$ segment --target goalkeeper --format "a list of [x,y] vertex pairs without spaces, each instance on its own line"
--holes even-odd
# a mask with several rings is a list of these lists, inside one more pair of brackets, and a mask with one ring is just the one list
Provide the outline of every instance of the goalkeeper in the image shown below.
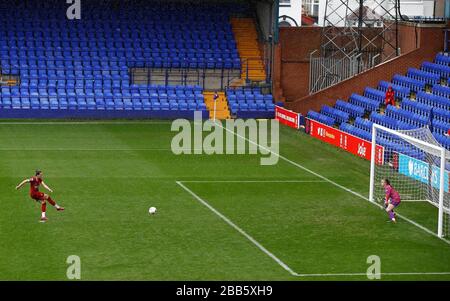
[[392,187],[389,180],[387,179],[383,179],[382,182],[382,186],[384,187],[385,191],[385,209],[388,214],[391,221],[395,223],[396,221],[396,213],[394,212],[394,208],[396,208],[401,202],[400,196],[398,192]]

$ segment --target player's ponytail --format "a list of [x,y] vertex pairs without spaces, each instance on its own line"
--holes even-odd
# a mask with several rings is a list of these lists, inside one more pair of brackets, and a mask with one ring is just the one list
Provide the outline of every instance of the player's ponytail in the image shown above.
[[35,176],[37,176],[43,172],[40,170],[36,170],[35,172]]

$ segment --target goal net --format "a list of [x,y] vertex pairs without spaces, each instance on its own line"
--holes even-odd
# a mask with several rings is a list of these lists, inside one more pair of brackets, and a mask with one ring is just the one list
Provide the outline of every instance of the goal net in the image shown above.
[[[369,199],[374,202],[383,203],[385,196],[381,181],[383,179],[388,179],[394,189],[398,191],[401,197],[403,210],[407,211],[407,215],[413,217],[414,221],[431,230],[441,237],[450,239],[450,203],[449,184],[450,162],[450,152],[443,147],[434,137],[428,127],[410,130],[393,130],[374,123],[372,135],[372,152]],[[383,160],[375,159],[375,145],[381,145],[384,149]]]

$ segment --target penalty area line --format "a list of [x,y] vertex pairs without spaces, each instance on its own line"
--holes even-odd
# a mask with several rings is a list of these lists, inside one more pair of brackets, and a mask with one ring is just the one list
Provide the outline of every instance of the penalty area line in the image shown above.
[[255,246],[272,259],[285,270],[293,276],[300,276],[295,272],[286,264],[263,246],[255,239],[238,226],[225,216],[213,207],[207,202],[201,198],[181,182],[176,180],[176,184],[183,188],[187,192],[199,202],[206,207],[242,235],[255,245]]

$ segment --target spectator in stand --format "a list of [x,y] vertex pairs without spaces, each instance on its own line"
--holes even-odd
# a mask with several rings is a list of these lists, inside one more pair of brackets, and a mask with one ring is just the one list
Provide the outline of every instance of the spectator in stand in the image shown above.
[[385,102],[386,108],[389,105],[395,106],[395,92],[392,87],[393,86],[389,86],[386,92],[385,97]]
[[448,129],[447,133],[444,134],[445,136],[450,137],[450,129]]

